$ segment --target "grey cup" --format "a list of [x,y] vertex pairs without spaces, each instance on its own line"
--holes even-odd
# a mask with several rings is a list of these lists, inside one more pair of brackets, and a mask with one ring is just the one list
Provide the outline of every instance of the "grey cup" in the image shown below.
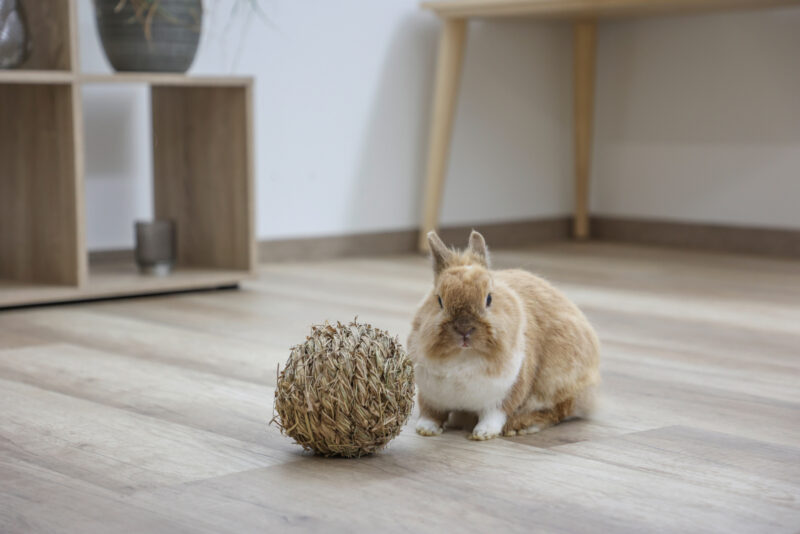
[[176,252],[176,239],[175,222],[171,220],[158,220],[150,222],[137,221],[135,225],[136,241],[136,261],[142,273],[160,276],[165,276],[170,273],[175,262]]

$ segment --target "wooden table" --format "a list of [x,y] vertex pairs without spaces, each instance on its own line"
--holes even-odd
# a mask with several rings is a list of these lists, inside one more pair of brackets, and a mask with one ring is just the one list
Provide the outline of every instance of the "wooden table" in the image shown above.
[[422,3],[423,8],[431,10],[443,20],[439,43],[426,179],[419,245],[422,250],[428,248],[425,235],[438,224],[460,76],[467,31],[467,22],[474,18],[512,18],[566,19],[572,22],[574,30],[574,89],[575,193],[573,234],[576,239],[586,239],[589,235],[589,212],[588,208],[595,69],[597,19],[702,11],[776,7],[800,4],[800,0],[451,0]]

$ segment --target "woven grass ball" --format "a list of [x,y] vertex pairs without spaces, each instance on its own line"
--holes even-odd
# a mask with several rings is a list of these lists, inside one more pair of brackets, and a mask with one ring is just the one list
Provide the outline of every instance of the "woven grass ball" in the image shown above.
[[348,325],[315,325],[304,343],[294,346],[283,370],[279,373],[275,395],[276,422],[282,433],[291,437],[305,449],[326,456],[358,457],[378,451],[399,433],[412,411],[414,391],[413,365],[397,339],[370,325],[353,322]]

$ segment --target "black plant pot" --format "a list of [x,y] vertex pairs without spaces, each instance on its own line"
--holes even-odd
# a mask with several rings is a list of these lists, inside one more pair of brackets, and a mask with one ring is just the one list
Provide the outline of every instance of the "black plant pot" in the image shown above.
[[95,8],[99,33],[106,56],[116,71],[186,72],[193,62],[199,43],[203,13],[202,0],[160,0],[157,10],[150,20],[150,39],[146,38],[144,25],[136,17],[136,10],[129,0],[118,13],[114,9],[120,4],[120,0],[95,0]]

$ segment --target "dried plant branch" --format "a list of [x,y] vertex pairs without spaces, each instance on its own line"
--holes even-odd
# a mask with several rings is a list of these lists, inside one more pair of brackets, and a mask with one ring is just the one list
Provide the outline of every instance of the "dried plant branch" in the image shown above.
[[[176,25],[187,27],[199,32],[201,28],[201,15],[193,10],[191,14],[193,22],[189,23],[176,17],[161,5],[161,0],[119,0],[114,9],[114,13],[120,13],[129,4],[134,12],[128,22],[141,24],[145,36],[148,41],[152,41],[152,27],[156,17],[160,18]],[[244,4],[264,22],[271,25],[271,22],[257,0],[234,0],[228,23],[238,14]]]
[[152,39],[152,35],[151,31],[153,18],[158,11],[160,0],[155,0],[149,10],[148,10],[144,25],[145,38],[149,41]]

